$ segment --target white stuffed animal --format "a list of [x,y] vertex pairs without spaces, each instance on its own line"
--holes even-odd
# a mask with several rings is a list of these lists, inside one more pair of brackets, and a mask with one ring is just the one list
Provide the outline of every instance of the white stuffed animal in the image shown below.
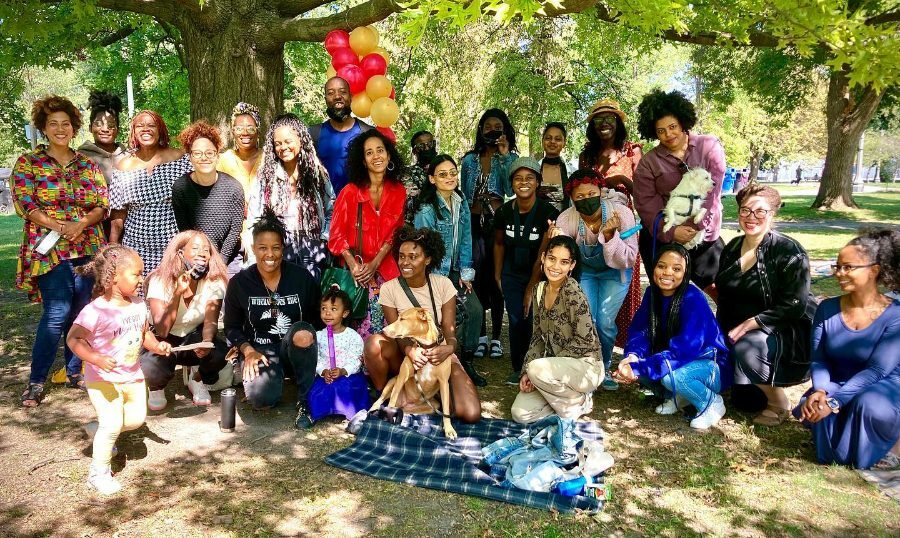
[[[691,169],[683,175],[681,182],[670,192],[669,198],[663,211],[664,217],[664,224],[663,231],[665,232],[691,219],[696,223],[700,222],[705,215],[707,211],[702,205],[714,184],[709,173],[704,169],[699,167]],[[689,250],[700,244],[704,238],[702,230],[696,234],[692,240],[682,246]]]

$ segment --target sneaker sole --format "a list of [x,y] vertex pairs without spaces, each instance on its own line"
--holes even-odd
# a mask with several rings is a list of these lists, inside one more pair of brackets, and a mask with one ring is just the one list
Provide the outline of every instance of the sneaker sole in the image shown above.
[[148,409],[151,411],[159,411],[164,410],[167,406],[167,402],[165,405],[161,406],[157,406],[151,405],[148,402]]

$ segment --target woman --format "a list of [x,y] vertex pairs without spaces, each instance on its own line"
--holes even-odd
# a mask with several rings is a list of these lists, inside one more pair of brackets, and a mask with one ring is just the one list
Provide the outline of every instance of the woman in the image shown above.
[[[452,360],[450,384],[453,417],[465,423],[476,423],[481,417],[481,408],[476,388],[458,359],[460,348],[456,333],[456,288],[447,277],[433,273],[445,255],[443,242],[438,232],[428,229],[414,229],[409,225],[397,230],[393,240],[395,255],[399,263],[401,275],[382,285],[379,301],[383,308],[386,325],[392,323],[398,319],[400,313],[415,306],[432,310],[443,339],[436,346],[423,350],[414,360],[428,361],[436,365],[448,360]],[[378,332],[365,342],[364,361],[375,389],[381,392],[389,379],[397,375],[404,359],[411,351],[415,343],[403,340],[398,341]],[[417,305],[410,300],[406,290],[416,299]]]
[[435,157],[427,167],[427,179],[414,205],[414,222],[416,227],[436,230],[443,240],[446,252],[435,268],[438,274],[449,277],[456,288],[466,312],[465,322],[457,329],[462,338],[461,360],[466,372],[477,386],[484,386],[488,383],[474,368],[472,363],[482,323],[483,309],[472,287],[475,271],[472,267],[472,256],[471,217],[469,207],[459,190],[459,176],[455,161],[449,155],[443,154]]
[[698,413],[690,421],[691,428],[705,430],[717,424],[726,412],[723,400],[719,394],[731,385],[733,373],[724,339],[704,294],[685,276],[690,274],[690,256],[684,248],[677,244],[663,246],[657,257],[651,281],[631,328],[629,339],[615,375],[627,383],[638,379],[655,390],[663,388],[666,400],[656,408],[656,413],[663,415],[676,414],[683,401],[692,405]]
[[311,427],[307,397],[315,378],[317,359],[316,329],[321,327],[319,308],[320,291],[317,283],[304,268],[284,260],[285,240],[288,233],[281,220],[270,207],[266,207],[261,217],[252,227],[252,247],[256,262],[240,272],[229,281],[224,302],[224,324],[228,345],[239,350],[245,396],[254,409],[274,407],[281,401],[285,376],[293,377],[297,385],[297,393],[295,426],[304,430]]
[[[119,131],[119,121],[123,106],[121,99],[116,95],[106,91],[92,90],[89,95],[88,104],[90,111],[90,131],[93,137],[93,141],[85,141],[77,150],[89,158],[100,167],[104,177],[108,181],[113,178],[117,163],[125,154],[125,147],[116,141]],[[109,229],[104,229],[108,233]]]
[[[70,144],[81,124],[81,113],[67,98],[51,95],[34,102],[31,114],[32,124],[43,133],[48,143],[20,156],[14,167],[12,177],[12,197],[17,214],[25,220],[17,266],[16,287],[28,292],[30,300],[43,302],[43,310],[34,341],[29,383],[20,400],[24,407],[37,407],[44,395],[44,384],[54,361],[61,336],[67,333],[76,315],[90,300],[93,281],[89,277],[76,274],[75,269],[88,263],[106,242],[99,224],[106,215],[108,204],[106,182],[99,166],[80,153],[71,149]],[[66,345],[64,355],[68,386],[83,389],[84,383],[81,373],[81,361]]]
[[171,203],[173,182],[192,170],[192,165],[182,150],[169,147],[169,133],[164,121],[156,112],[145,110],[138,113],[132,121],[128,140],[129,154],[118,162],[116,172],[110,187],[111,227],[110,242],[122,244],[137,251],[144,262],[145,275],[156,268],[168,243],[178,230]]
[[[573,201],[574,206],[562,212],[548,234],[551,238],[558,233],[574,238],[580,250],[581,268],[578,281],[588,300],[593,321],[601,342],[601,349],[606,375],[601,386],[606,390],[615,390],[619,385],[610,375],[612,353],[617,334],[616,318],[626,296],[638,250],[634,216],[622,194],[602,187],[603,181],[596,172],[589,168],[579,170],[573,173],[566,187],[566,196]],[[623,238],[621,234],[627,231],[629,236]]]
[[[706,290],[715,278],[721,253],[724,243],[720,238],[722,212],[721,193],[725,169],[724,148],[714,135],[699,135],[691,132],[697,120],[695,106],[679,91],[666,92],[655,90],[644,96],[639,107],[639,133],[647,140],[658,139],[660,143],[642,158],[634,172],[634,203],[643,225],[639,239],[640,254],[648,274],[652,271],[653,252],[665,244],[673,242],[684,244],[692,240],[697,233],[703,234],[703,242],[690,250],[692,271],[691,280],[700,288]],[[667,202],[670,193],[681,181],[682,175],[692,168],[704,168],[711,175],[714,185],[701,204],[707,211],[700,223],[687,222],[666,232],[662,231],[663,223],[656,219]]]
[[[287,232],[284,256],[286,260],[306,268],[318,282],[328,261],[326,246],[334,201],[334,193],[326,171],[317,158],[313,144],[306,126],[293,114],[285,114],[276,118],[268,130],[264,146],[263,164],[257,181],[251,188],[248,207],[248,222],[256,222],[265,207],[270,207],[284,219]],[[249,254],[248,259],[252,264],[253,258]]]
[[176,364],[190,367],[188,386],[194,405],[210,406],[211,400],[207,385],[215,385],[219,379],[219,373],[225,366],[227,349],[223,340],[217,335],[219,317],[227,282],[227,269],[215,246],[202,231],[189,230],[177,234],[169,244],[158,267],[149,275],[145,298],[150,311],[154,332],[158,340],[170,343],[174,347],[202,342],[211,343],[214,347],[175,352],[164,356],[148,351],[142,352],[140,361],[149,392],[148,404],[149,410],[158,411],[167,407],[165,388],[174,376]]
[[544,180],[538,195],[550,202],[560,211],[569,207],[569,200],[565,193],[565,187],[568,182],[568,175],[565,163],[560,155],[566,146],[567,132],[564,124],[559,122],[549,122],[544,128],[542,136],[542,148],[545,156],[541,161],[541,173]]
[[262,160],[262,152],[259,147],[258,140],[258,135],[260,123],[259,109],[251,104],[240,102],[233,109],[231,113],[231,131],[234,143],[234,147],[223,152],[217,164],[217,170],[225,173],[236,179],[241,184],[245,197],[249,197],[253,185],[256,180],[260,164]]
[[172,207],[179,231],[198,230],[206,235],[227,266],[237,257],[240,250],[240,236],[244,218],[244,199],[242,187],[236,179],[225,173],[215,171],[222,141],[218,129],[201,120],[188,126],[178,136],[178,141],[188,154],[193,171],[178,178],[172,186]]
[[[397,263],[391,253],[391,241],[394,233],[403,223],[403,211],[407,194],[398,177],[403,167],[403,162],[393,143],[377,130],[372,129],[361,134],[351,142],[348,154],[347,167],[349,182],[341,191],[336,201],[328,245],[331,254],[341,257],[358,285],[369,289],[368,313],[356,328],[362,337],[381,332],[385,320],[378,300],[379,286],[400,275]],[[362,244],[357,243],[361,234]]]
[[512,195],[509,183],[509,167],[518,157],[514,130],[506,114],[500,109],[489,109],[480,117],[473,147],[463,157],[461,163],[462,189],[472,214],[473,266],[476,271],[474,287],[482,305],[491,310],[492,332],[491,339],[488,345],[485,316],[480,332],[479,346],[476,350],[475,357],[489,356],[497,359],[503,355],[500,339],[503,320],[503,297],[490,274],[494,267],[493,252],[493,215],[502,204],[505,195]]
[[[790,406],[783,387],[799,384],[809,379],[809,347],[811,323],[816,304],[810,293],[809,261],[806,252],[796,241],[772,229],[777,210],[782,206],[778,190],[766,186],[750,185],[737,194],[739,224],[744,234],[730,241],[723,251],[715,281],[718,292],[718,304],[729,306],[717,310],[717,318],[723,333],[727,334],[731,359],[735,366],[735,387],[731,393],[734,406],[747,410],[762,410],[754,419],[755,423],[768,426],[780,425],[788,416]],[[754,385],[762,391],[763,396],[747,385]]]
[[818,462],[825,464],[837,463],[863,469],[873,468],[900,469],[900,302],[879,292],[879,284],[891,292],[900,289],[900,232],[883,230],[869,233],[850,241],[840,252],[833,269],[844,296],[824,300],[816,310],[812,339],[812,389],[805,402],[795,410],[812,427]]
[[604,376],[604,367],[598,359],[600,344],[594,325],[591,321],[588,302],[577,282],[571,275],[578,264],[579,254],[574,240],[563,234],[550,239],[541,258],[542,271],[547,280],[535,287],[533,299],[535,314],[530,342],[519,382],[519,392],[512,405],[511,414],[516,422],[528,424],[554,413],[565,419],[575,419],[593,410],[593,392],[599,385]]
[[540,164],[532,157],[520,157],[509,168],[515,199],[500,206],[494,219],[494,275],[496,284],[503,294],[509,323],[510,347],[510,357],[513,371],[507,380],[507,384],[516,385],[519,381],[526,352],[526,343],[530,340],[532,324],[531,303],[534,288],[541,277],[538,261],[549,223],[556,220],[559,213],[550,203],[536,196],[541,183]]
[[[625,126],[627,118],[616,100],[604,99],[594,104],[587,119],[586,137],[587,141],[579,157],[579,168],[592,168],[603,180],[603,186],[625,194],[629,209],[635,208],[632,198],[634,174],[642,157],[641,144],[628,142],[628,132]],[[617,334],[616,345],[623,347],[628,337],[628,330],[634,315],[640,305],[642,292],[640,278],[641,257],[639,252],[634,263],[627,294],[616,318]],[[603,385],[605,389],[616,389],[616,383],[608,375]]]

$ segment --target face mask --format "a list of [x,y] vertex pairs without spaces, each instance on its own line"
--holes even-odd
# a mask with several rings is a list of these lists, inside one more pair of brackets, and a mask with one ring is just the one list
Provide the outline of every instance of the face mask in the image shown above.
[[329,107],[326,109],[326,113],[329,118],[335,121],[340,122],[344,121],[350,114],[349,107],[345,106],[344,107],[337,109],[333,107]]
[[500,137],[504,134],[502,130],[493,130],[484,134],[483,136],[486,142],[493,145],[498,143]]
[[436,149],[432,148],[432,149],[420,151],[417,155],[417,160],[419,164],[425,165],[429,164],[437,155]]
[[200,280],[208,274],[209,267],[207,263],[191,263],[186,260],[183,255],[180,255],[182,260],[185,272],[187,273],[192,280]]
[[599,196],[592,197],[574,201],[573,205],[579,213],[585,216],[593,215],[601,206],[601,197]]

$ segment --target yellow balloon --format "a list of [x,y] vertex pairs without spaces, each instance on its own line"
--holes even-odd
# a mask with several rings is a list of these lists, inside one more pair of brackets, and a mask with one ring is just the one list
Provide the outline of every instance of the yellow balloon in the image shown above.
[[332,78],[336,76],[336,70],[329,64],[326,71],[326,80],[330,80]]
[[399,117],[399,109],[395,101],[387,97],[381,97],[373,102],[371,108],[371,119],[378,127],[389,127],[395,123]]
[[374,25],[370,25],[366,27],[373,32],[375,39],[375,45],[377,46],[380,41],[380,34],[376,27]]
[[373,51],[377,45],[377,41],[378,37],[374,31],[367,27],[358,27],[351,32],[349,40],[351,49],[359,56],[363,56]]
[[385,48],[378,46],[371,52],[381,55],[389,65],[390,63],[390,54]]
[[358,118],[365,118],[369,116],[373,104],[371,100],[365,92],[360,92],[352,97],[351,102],[351,110]]
[[384,75],[375,75],[368,79],[366,86],[366,92],[368,96],[373,102],[380,98],[389,96],[393,88],[391,83]]

